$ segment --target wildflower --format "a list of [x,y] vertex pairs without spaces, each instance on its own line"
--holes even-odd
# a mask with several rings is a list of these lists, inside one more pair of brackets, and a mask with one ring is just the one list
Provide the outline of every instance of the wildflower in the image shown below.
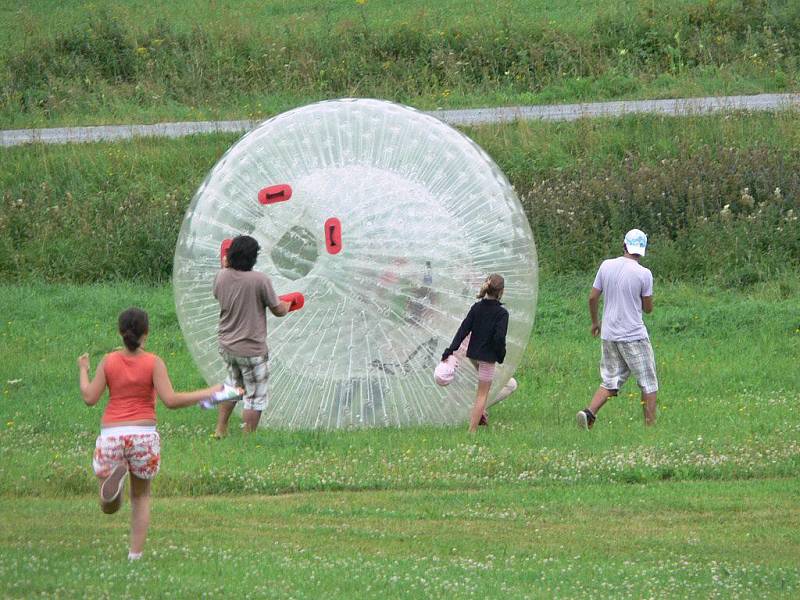
[[741,195],[741,204],[747,207],[751,209],[754,205],[754,200],[753,196],[749,192],[749,188],[743,188]]

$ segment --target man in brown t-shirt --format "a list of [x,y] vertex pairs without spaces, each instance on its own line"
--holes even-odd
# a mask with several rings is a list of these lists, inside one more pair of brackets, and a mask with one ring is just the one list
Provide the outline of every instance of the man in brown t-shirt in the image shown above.
[[[224,260],[225,267],[215,277],[213,293],[220,305],[220,317],[218,331],[219,350],[228,370],[227,385],[244,389],[242,418],[245,432],[250,432],[256,429],[268,401],[268,361],[266,309],[279,318],[289,313],[290,304],[277,298],[269,277],[252,269],[256,262],[259,248],[257,241],[249,236],[243,235],[235,238],[228,250]],[[229,418],[235,405],[235,401],[227,401],[220,404],[215,437],[226,435]]]

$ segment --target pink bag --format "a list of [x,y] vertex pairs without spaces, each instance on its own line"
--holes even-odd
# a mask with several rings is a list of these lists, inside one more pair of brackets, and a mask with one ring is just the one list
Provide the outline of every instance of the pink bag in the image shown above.
[[453,381],[456,369],[458,365],[458,360],[453,354],[444,361],[439,362],[434,371],[434,381],[441,386],[447,386]]

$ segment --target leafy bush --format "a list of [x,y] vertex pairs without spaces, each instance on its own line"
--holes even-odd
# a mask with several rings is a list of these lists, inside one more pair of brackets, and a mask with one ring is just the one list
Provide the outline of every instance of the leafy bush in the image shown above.
[[663,276],[690,278],[713,275],[729,285],[745,286],[782,271],[796,269],[800,262],[800,175],[797,168],[800,152],[786,153],[762,146],[751,149],[717,148],[706,146],[697,151],[662,160],[655,165],[642,162],[633,155],[616,168],[573,169],[533,183],[523,191],[523,202],[535,233],[543,266],[556,272],[585,271],[602,258],[620,253],[622,233],[633,227],[641,228],[649,234],[651,250],[646,262]]
[[[627,138],[629,151],[623,160],[566,160],[564,168],[537,167],[524,147],[517,146],[513,138],[490,144],[497,160],[515,184],[534,231],[542,269],[551,273],[592,271],[602,259],[620,253],[623,232],[635,226],[643,229],[650,235],[650,250],[645,263],[662,277],[689,279],[713,278],[723,285],[744,287],[778,273],[796,271],[800,265],[800,150],[759,143],[749,147],[720,147],[706,143],[681,146],[660,159],[644,155],[652,140],[639,140],[639,149]],[[176,140],[142,140],[126,144],[97,144],[69,147],[33,147],[6,150],[7,168],[0,176],[0,185],[5,190],[0,207],[0,279],[10,281],[33,279],[80,282],[122,279],[160,283],[169,279],[178,231],[192,194],[216,160],[233,140],[233,136],[206,136]],[[759,121],[744,120],[743,129],[757,127]],[[572,135],[579,139],[581,124],[572,126]],[[615,128],[603,127],[602,136],[610,137]],[[692,122],[682,120],[688,138]]]
[[331,23],[299,21],[256,34],[242,28],[218,29],[213,22],[186,30],[163,21],[143,30],[126,25],[106,10],[83,26],[38,39],[7,57],[8,71],[1,77],[0,112],[10,115],[19,111],[50,116],[120,99],[143,106],[156,106],[168,101],[189,106],[226,104],[232,94],[256,94],[271,90],[306,98],[348,95],[385,97],[403,101],[422,96],[445,98],[453,91],[522,94],[535,93],[555,84],[610,80],[622,84],[607,92],[616,96],[664,74],[701,73],[716,69],[741,76],[758,72],[781,88],[795,82],[800,50],[800,4],[764,0],[713,1],[682,6],[644,3],[636,9],[599,16],[585,29],[495,14],[473,17],[436,27],[422,18],[374,29],[367,18]]

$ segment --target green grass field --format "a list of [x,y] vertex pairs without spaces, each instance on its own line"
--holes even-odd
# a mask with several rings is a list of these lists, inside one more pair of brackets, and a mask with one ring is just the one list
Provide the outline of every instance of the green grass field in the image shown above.
[[786,0],[559,1],[553,2],[514,0],[480,3],[457,0],[366,0],[201,2],[182,0],[169,3],[69,1],[41,0],[0,6],[0,120],[9,128],[182,120],[264,118],[309,102],[334,97],[379,97],[427,109],[622,99],[744,94],[798,90],[800,8]]
[[[0,510],[15,521],[14,529],[0,524],[0,579],[5,597],[111,597],[426,598],[684,598],[795,598],[800,581],[797,565],[800,542],[797,479],[762,479],[751,481],[660,482],[647,485],[617,484],[527,486],[502,484],[481,489],[304,493],[278,496],[156,498],[147,558],[130,567],[124,557],[127,509],[108,520],[88,498],[0,499]],[[47,518],[58,519],[57,532]]]
[[795,276],[751,288],[747,293],[657,280],[655,313],[648,319],[661,377],[658,426],[645,430],[633,384],[607,406],[591,434],[576,430],[572,420],[597,385],[598,342],[589,337],[585,301],[591,275],[550,278],[542,282],[535,332],[518,373],[519,392],[491,411],[491,426],[472,439],[463,427],[396,429],[343,432],[261,431],[247,438],[235,431],[224,441],[211,439],[214,414],[198,410],[159,411],[164,460],[154,488],[154,514],[145,560],[132,568],[125,562],[128,508],[113,518],[99,513],[90,459],[101,410],[84,407],[77,390],[76,356],[88,350],[94,363],[118,343],[114,327],[116,313],[131,303],[147,307],[152,317],[149,348],[165,358],[178,389],[202,385],[179,333],[170,288],[127,284],[78,286],[37,284],[1,287],[0,362],[3,366],[0,438],[0,588],[5,596],[172,596],[373,597],[382,595],[416,597],[792,597],[800,590],[799,426],[793,415],[800,387],[795,363],[800,350],[800,281]]
[[[119,343],[116,315],[131,304],[147,308],[151,321],[148,349],[164,357],[177,390],[205,386],[183,342],[168,281],[179,223],[197,185],[237,136],[226,135],[63,146],[32,145],[0,152],[0,598],[725,598],[797,598],[800,594],[800,274],[800,154],[800,121],[797,112],[686,117],[634,116],[563,123],[518,123],[465,130],[496,160],[520,194],[539,246],[541,281],[536,322],[512,398],[491,409],[490,426],[472,438],[464,426],[342,431],[259,431],[245,438],[235,416],[228,439],[212,439],[215,412],[158,408],[163,467],[154,484],[152,522],[143,560],[127,562],[129,502],[114,517],[100,513],[90,461],[102,409],[85,407],[78,392],[76,357],[89,351],[93,366]],[[797,91],[800,71],[800,5],[790,0],[544,1],[389,0],[104,2],[35,0],[0,4],[0,128],[264,117],[317,100],[347,96],[387,98],[423,109]],[[646,319],[656,354],[660,383],[658,424],[645,430],[634,382],[604,408],[592,432],[577,431],[573,418],[598,385],[599,342],[589,335],[586,299],[598,260],[616,252],[621,230],[640,225],[652,235],[646,261],[656,275],[655,312]]]

